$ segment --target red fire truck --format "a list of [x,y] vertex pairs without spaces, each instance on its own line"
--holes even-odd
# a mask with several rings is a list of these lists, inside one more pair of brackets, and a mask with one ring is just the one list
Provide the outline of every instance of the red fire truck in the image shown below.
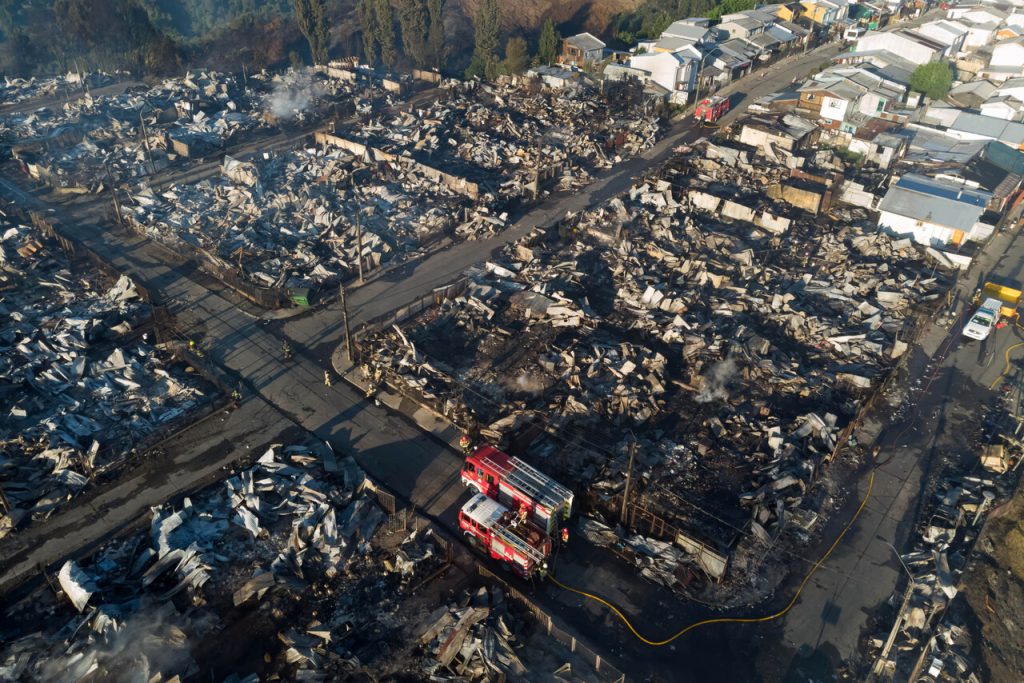
[[728,97],[713,95],[703,99],[697,103],[695,110],[695,119],[703,123],[713,123],[718,121],[730,108],[730,102]]
[[517,512],[524,506],[532,520],[548,534],[554,534],[561,520],[570,517],[573,499],[572,491],[521,460],[506,454],[489,445],[483,445],[472,449],[467,456],[461,475],[465,485],[490,498],[497,500]]
[[511,569],[524,578],[530,578],[536,575],[542,576],[547,572],[552,546],[551,538],[535,525],[516,514],[497,501],[477,493],[464,505],[459,514],[459,525],[470,542],[495,559],[508,563]]

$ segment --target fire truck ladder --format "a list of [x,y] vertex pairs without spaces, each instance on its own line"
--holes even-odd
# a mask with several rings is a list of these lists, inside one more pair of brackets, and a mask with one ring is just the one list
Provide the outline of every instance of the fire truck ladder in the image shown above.
[[493,534],[532,561],[539,568],[545,560],[545,555],[539,550],[532,546],[519,536],[511,526],[499,521],[492,528]]
[[572,499],[572,492],[543,473],[517,458],[513,458],[512,462],[514,466],[506,475],[506,479],[516,487],[530,495],[531,499],[540,502],[554,514],[568,501]]

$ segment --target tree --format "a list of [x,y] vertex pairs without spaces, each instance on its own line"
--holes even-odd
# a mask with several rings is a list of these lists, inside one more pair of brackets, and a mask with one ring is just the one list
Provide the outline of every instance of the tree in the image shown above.
[[371,65],[375,63],[377,58],[376,25],[376,15],[374,7],[374,0],[359,0],[356,8],[362,35],[364,50],[364,55],[367,63]]
[[708,17],[714,19],[720,19],[723,15],[750,10],[754,8],[756,4],[756,0],[724,0],[707,13]]
[[425,0],[399,0],[398,9],[398,15],[404,54],[419,67],[425,66],[428,58],[427,42],[428,36],[428,11]]
[[946,62],[930,62],[917,67],[911,76],[909,84],[912,90],[923,93],[933,100],[941,100],[947,95],[951,87],[953,79],[953,72]]
[[524,72],[528,64],[529,59],[528,46],[525,40],[520,37],[510,37],[507,41],[505,51],[505,58],[501,66],[501,72],[510,75],[516,75]]
[[447,56],[445,40],[445,30],[443,20],[443,10],[445,0],[427,0],[429,20],[429,31],[427,41],[427,63],[431,66],[440,70],[445,66]]
[[396,41],[394,22],[390,0],[375,0],[374,6],[375,16],[375,36],[380,52],[381,60],[386,67],[394,67],[397,58]]
[[326,0],[293,0],[293,9],[295,22],[301,32],[308,42],[314,64],[322,64],[327,62],[330,33],[326,13]]
[[498,67],[496,52],[498,46],[500,17],[497,0],[483,0],[481,5],[474,19],[474,27],[475,49],[469,66],[466,71],[466,77],[471,78],[479,75],[492,80],[497,73]]
[[551,65],[557,57],[560,40],[560,36],[556,31],[553,21],[549,18],[544,22],[538,44],[538,49],[537,56],[540,63],[546,65]]

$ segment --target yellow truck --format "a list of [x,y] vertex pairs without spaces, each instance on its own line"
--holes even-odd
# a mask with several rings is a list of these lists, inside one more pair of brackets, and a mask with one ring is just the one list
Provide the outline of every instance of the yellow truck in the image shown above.
[[963,335],[975,340],[985,340],[1002,319],[1014,320],[1018,315],[1017,308],[1023,295],[1022,291],[991,282],[986,282],[976,295],[973,303],[978,307],[963,328]]

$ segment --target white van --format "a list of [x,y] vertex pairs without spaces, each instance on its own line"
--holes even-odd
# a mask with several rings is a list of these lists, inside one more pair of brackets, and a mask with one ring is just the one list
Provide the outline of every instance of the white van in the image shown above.
[[979,308],[973,315],[963,329],[963,335],[969,338],[977,340],[982,340],[986,339],[995,327],[999,320],[1002,303],[998,299],[988,298],[982,304]]
[[848,42],[855,42],[865,35],[867,32],[867,28],[860,26],[851,26],[844,31],[844,40]]

